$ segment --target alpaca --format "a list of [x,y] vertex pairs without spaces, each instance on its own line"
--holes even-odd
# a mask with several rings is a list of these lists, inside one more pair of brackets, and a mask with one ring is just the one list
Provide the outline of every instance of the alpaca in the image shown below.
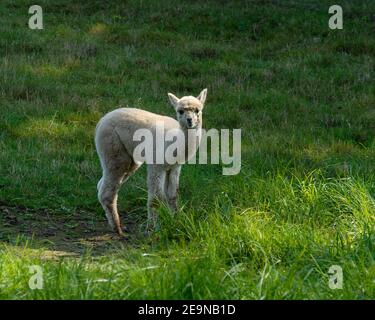
[[[110,227],[120,235],[124,234],[117,208],[118,192],[121,186],[143,163],[134,158],[134,152],[139,142],[134,140],[134,133],[140,129],[147,129],[155,135],[156,123],[162,123],[164,128],[164,136],[170,130],[179,131],[186,138],[191,131],[196,134],[194,140],[186,139],[184,158],[171,164],[167,163],[147,163],[147,180],[148,192],[147,209],[148,213],[147,230],[151,231],[155,228],[157,221],[156,210],[160,201],[165,201],[174,213],[177,209],[177,197],[181,167],[182,163],[186,162],[193,157],[200,143],[202,123],[202,113],[208,90],[204,88],[198,97],[186,96],[179,98],[168,92],[169,99],[177,114],[177,120],[170,117],[160,115],[136,108],[120,108],[106,114],[97,124],[95,135],[95,144],[102,168],[103,174],[97,185],[99,200],[104,210]],[[154,146],[153,152],[157,151],[160,144]],[[166,143],[163,152],[170,144]]]

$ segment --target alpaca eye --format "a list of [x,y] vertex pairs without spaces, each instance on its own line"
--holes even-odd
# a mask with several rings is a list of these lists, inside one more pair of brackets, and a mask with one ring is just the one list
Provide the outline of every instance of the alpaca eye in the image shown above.
[[197,110],[196,108],[195,113],[198,114],[199,112],[198,108]]
[[183,110],[179,110],[178,112],[181,116],[184,112]]

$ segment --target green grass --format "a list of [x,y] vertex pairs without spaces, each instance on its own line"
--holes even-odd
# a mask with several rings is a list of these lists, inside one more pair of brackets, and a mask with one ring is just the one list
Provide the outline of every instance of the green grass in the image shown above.
[[[0,38],[0,299],[375,299],[375,77],[374,1],[341,1],[344,13],[344,29],[332,31],[328,27],[330,1],[275,0],[231,1],[192,1],[181,3],[174,1],[38,1],[44,12],[44,31],[34,31],[27,28],[29,1],[1,1],[2,29]],[[120,240],[109,233],[103,213],[96,196],[96,184],[101,174],[93,142],[95,125],[102,115],[120,105],[129,105],[172,116],[174,112],[167,99],[167,91],[179,95],[196,94],[208,86],[208,99],[204,114],[204,128],[242,128],[242,170],[237,176],[223,176],[220,165],[187,165],[183,167],[180,188],[180,212],[173,218],[165,208],[160,210],[160,230],[147,239],[141,234],[146,218],[146,171],[143,167],[120,191],[119,205],[123,220],[131,227],[130,240]],[[333,290],[328,287],[328,270],[331,265],[342,266],[344,279],[343,289]],[[43,267],[44,285],[43,290],[31,290],[28,285],[31,264]]]

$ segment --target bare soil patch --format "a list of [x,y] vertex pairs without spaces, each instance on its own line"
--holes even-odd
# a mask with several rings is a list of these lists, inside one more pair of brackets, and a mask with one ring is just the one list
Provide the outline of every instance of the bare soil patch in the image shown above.
[[110,230],[104,215],[101,217],[94,213],[79,209],[70,214],[57,213],[50,209],[34,209],[21,206],[11,206],[0,201],[0,242],[11,243],[16,243],[23,240],[33,239],[32,246],[45,249],[43,254],[47,257],[56,258],[63,256],[79,256],[89,251],[94,255],[100,255],[129,246],[136,246],[141,235],[138,224],[132,220],[123,213],[122,219],[128,230],[126,237],[120,237]]

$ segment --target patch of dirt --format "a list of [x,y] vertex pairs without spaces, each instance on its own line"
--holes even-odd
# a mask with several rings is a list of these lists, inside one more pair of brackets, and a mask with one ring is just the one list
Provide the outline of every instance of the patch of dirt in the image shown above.
[[27,239],[32,239],[33,247],[37,246],[45,249],[43,252],[43,258],[58,258],[64,256],[74,256],[81,255],[88,251],[95,255],[107,254],[116,250],[130,246],[136,246],[143,234],[139,231],[139,225],[126,214],[122,214],[122,220],[128,231],[126,237],[120,237],[110,230],[104,215],[100,218],[94,213],[79,209],[72,213],[67,214],[57,213],[50,209],[44,209],[38,210],[21,206],[11,206],[0,201],[0,242],[11,243],[15,243]]

